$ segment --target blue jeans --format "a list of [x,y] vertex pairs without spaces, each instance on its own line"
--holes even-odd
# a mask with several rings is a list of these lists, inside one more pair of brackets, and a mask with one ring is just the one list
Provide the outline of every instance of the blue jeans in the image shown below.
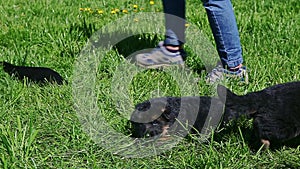
[[[211,29],[215,40],[218,53],[220,57],[222,63],[224,67],[235,68],[243,62],[242,51],[239,34],[235,17],[232,5],[230,0],[203,0],[203,5],[206,10]],[[164,11],[166,14],[166,35],[164,43],[165,45],[169,45],[176,46],[183,44],[185,41],[184,33],[185,29],[185,0],[163,0]]]

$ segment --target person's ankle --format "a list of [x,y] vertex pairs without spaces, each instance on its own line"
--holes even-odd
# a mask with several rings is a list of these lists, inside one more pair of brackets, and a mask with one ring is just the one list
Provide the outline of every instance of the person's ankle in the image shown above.
[[229,68],[229,71],[233,71],[234,72],[239,70],[239,69],[244,65],[240,64],[238,66],[231,68]]
[[165,45],[164,45],[166,49],[170,52],[175,53],[179,51],[180,49],[180,47],[179,46]]
[[181,48],[179,46],[165,45],[166,49],[173,50],[179,50]]

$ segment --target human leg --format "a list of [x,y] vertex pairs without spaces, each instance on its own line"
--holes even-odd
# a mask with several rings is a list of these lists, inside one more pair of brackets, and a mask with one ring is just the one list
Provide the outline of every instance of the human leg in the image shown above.
[[142,67],[151,68],[156,68],[164,66],[175,65],[184,65],[185,53],[182,47],[185,41],[185,0],[163,0],[163,5],[165,16],[165,25],[166,29],[164,41],[159,43],[158,47],[149,53],[138,54],[136,57],[136,63]]
[[239,66],[243,61],[242,55],[242,51],[239,34],[237,25],[232,5],[230,0],[204,0],[203,4],[206,10],[208,18],[216,44],[218,53],[220,57],[222,63],[224,67],[230,68],[234,68]]
[[237,25],[232,5],[230,0],[203,0],[203,4],[206,10],[211,29],[215,40],[218,53],[221,61],[221,65],[219,65],[208,74],[207,79],[208,82],[213,83],[219,80],[223,79],[224,75],[227,77],[236,77],[241,79],[247,82],[248,78],[246,67],[242,66],[243,60],[242,53],[242,49]]
[[[165,45],[178,46],[184,43],[185,41],[185,0],[162,0],[163,4],[163,7],[165,15],[165,21],[166,33],[164,43]],[[173,36],[176,35],[176,38]]]

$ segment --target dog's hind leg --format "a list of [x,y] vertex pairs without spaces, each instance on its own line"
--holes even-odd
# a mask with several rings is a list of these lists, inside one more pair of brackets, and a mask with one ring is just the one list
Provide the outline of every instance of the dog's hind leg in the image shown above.
[[270,145],[270,141],[265,139],[261,139],[261,143],[263,144],[263,148],[265,149],[269,149]]

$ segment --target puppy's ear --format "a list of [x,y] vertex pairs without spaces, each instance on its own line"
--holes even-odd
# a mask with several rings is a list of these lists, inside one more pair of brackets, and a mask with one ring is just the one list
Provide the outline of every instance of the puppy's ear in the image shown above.
[[166,109],[162,114],[161,116],[166,120],[169,122],[172,121],[170,122],[174,122],[177,116],[176,116],[175,112],[173,112],[170,110]]
[[224,86],[222,85],[218,85],[217,88],[217,93],[220,100],[224,103],[226,102],[226,98],[228,98],[232,99],[237,96],[237,95],[232,92]]

